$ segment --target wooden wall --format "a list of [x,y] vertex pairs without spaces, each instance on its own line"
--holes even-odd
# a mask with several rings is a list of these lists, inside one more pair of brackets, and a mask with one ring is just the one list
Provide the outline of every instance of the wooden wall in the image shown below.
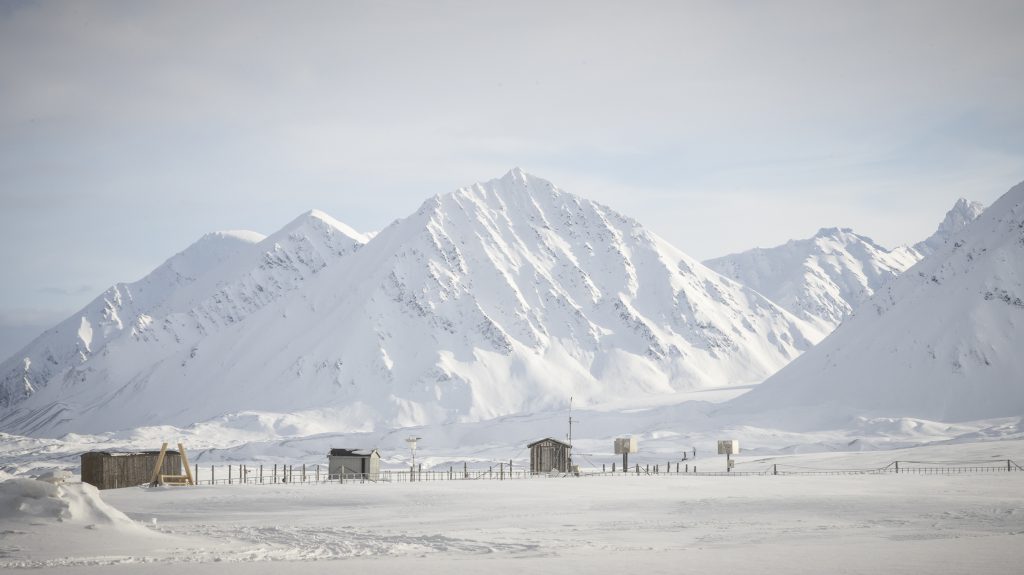
[[[110,489],[136,486],[148,483],[159,455],[158,451],[150,452],[123,454],[100,452],[91,452],[81,455],[81,469],[82,481],[95,486],[99,489]],[[181,455],[176,451],[167,451],[161,469],[162,475],[182,475]]]
[[564,473],[569,471],[568,447],[555,441],[544,440],[532,445],[530,455],[530,469],[531,473],[547,473],[551,471],[556,471]]

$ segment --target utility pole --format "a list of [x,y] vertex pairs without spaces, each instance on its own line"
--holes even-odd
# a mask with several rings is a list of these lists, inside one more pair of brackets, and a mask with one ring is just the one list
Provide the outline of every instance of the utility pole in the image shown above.
[[572,410],[573,398],[571,395],[570,400],[569,410],[568,427],[568,442],[569,446],[568,453],[568,460],[569,472],[572,472],[573,465],[572,464],[572,426],[574,422],[578,423],[578,421],[574,421],[572,417]]

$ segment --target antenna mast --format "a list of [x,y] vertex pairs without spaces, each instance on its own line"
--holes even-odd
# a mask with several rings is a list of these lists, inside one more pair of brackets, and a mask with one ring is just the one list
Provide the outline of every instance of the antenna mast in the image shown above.
[[573,396],[570,397],[569,414],[568,422],[569,426],[568,438],[569,448],[569,457],[568,455],[570,469],[572,465],[572,427],[573,423],[579,421],[575,421],[572,417],[572,412]]

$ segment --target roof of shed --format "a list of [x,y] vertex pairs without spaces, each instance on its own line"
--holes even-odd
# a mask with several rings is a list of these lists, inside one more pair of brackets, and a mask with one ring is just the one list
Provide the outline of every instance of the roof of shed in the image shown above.
[[527,448],[532,448],[533,446],[546,441],[550,441],[561,445],[565,447],[571,447],[571,445],[565,442],[549,437],[536,441],[527,445]]
[[372,456],[375,452],[379,457],[379,452],[375,449],[363,449],[331,448],[329,455],[332,456],[355,457],[365,457]]

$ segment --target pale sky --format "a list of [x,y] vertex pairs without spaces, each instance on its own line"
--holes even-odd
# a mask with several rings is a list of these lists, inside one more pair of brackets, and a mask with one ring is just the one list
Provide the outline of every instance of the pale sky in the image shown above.
[[929,235],[958,196],[989,203],[1024,178],[1024,1],[784,2],[481,2],[123,2],[2,0],[0,6],[0,250],[4,280],[0,289],[0,356],[5,357],[118,281],[134,281],[208,231],[246,228],[269,234],[306,210],[316,207],[362,231],[378,230],[433,195],[501,175],[514,165],[633,217],[692,256],[702,259],[812,235],[819,227],[848,226],[888,246],[915,242]]

